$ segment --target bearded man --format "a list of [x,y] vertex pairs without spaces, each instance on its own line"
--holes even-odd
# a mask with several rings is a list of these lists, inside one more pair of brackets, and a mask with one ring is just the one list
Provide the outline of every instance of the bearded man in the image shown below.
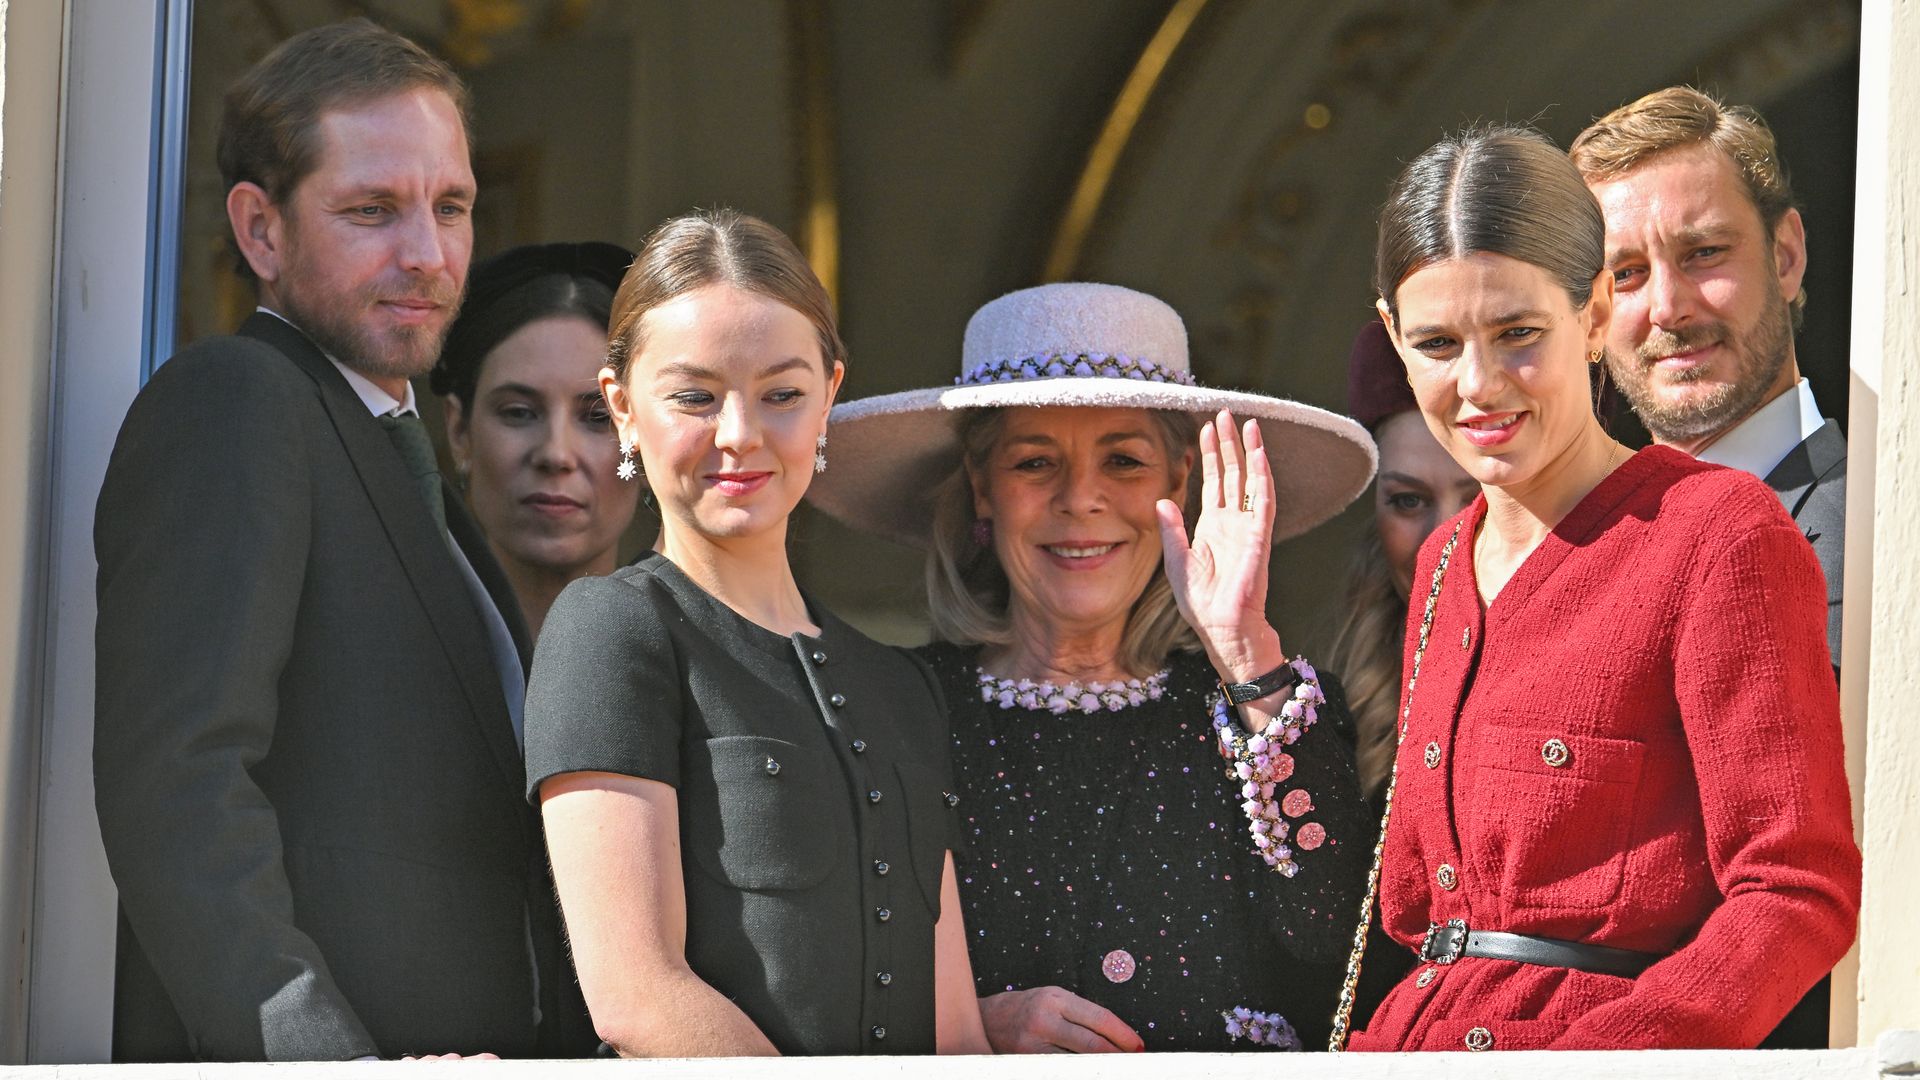
[[1829,589],[1828,638],[1832,665],[1840,665],[1846,442],[1837,422],[1824,417],[1797,366],[1794,338],[1805,304],[1806,235],[1771,131],[1756,111],[1728,106],[1692,88],[1674,87],[1647,95],[1604,116],[1579,135],[1569,152],[1605,212],[1608,267],[1617,282],[1608,353],[1608,371],[1655,440],[1707,461],[1748,471],[1772,485],[1815,549]]
[[[1827,638],[1836,675],[1841,655],[1846,440],[1835,421],[1824,417],[1797,366],[1794,338],[1805,304],[1806,236],[1772,132],[1756,111],[1723,103],[1690,87],[1673,87],[1647,95],[1602,117],[1576,137],[1569,154],[1603,209],[1606,223],[1606,263],[1615,280],[1615,308],[1609,333],[1608,372],[1657,442],[1759,476],[1775,490],[1814,548],[1829,588]],[[1767,1039],[1762,1048],[1825,1048],[1828,1044],[1831,980],[1824,977]]]
[[475,525],[441,481],[409,380],[431,368],[462,294],[473,238],[465,89],[453,71],[409,41],[360,19],[296,35],[255,66],[228,92],[218,147],[234,241],[261,304],[235,335],[199,342],[167,361],[138,395],[119,434],[98,505],[94,540],[99,563],[95,775],[102,838],[122,903],[113,1042],[116,1060],[334,1060],[414,1054],[558,1055],[568,985],[537,819],[525,801],[519,725],[528,641],[511,590]]

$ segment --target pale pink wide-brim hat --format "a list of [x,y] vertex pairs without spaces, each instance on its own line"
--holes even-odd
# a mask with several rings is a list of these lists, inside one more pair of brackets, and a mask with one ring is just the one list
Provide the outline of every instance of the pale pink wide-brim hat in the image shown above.
[[1190,375],[1186,328],[1175,310],[1155,297],[1114,285],[1066,282],[1021,290],[989,302],[975,313],[966,327],[960,376],[953,385],[906,391],[840,404],[830,412],[827,471],[814,478],[807,496],[819,509],[857,529],[925,547],[932,527],[934,490],[961,465],[955,422],[963,409],[1030,406],[1122,407],[1187,411],[1207,419],[1225,407],[1238,419],[1258,418],[1276,485],[1275,540],[1303,533],[1338,513],[1366,489],[1377,466],[1376,446],[1362,425],[1345,416],[1275,396],[1203,387]]

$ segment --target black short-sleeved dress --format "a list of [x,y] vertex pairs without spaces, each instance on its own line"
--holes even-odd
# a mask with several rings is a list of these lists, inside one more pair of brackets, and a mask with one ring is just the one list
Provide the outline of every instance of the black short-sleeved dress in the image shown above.
[[1112,711],[1061,713],[983,700],[977,649],[935,644],[920,651],[934,667],[950,707],[962,846],[955,854],[976,988],[981,995],[1056,984],[1109,1009],[1137,1031],[1149,1050],[1250,1050],[1254,1044],[1230,1035],[1224,1014],[1238,1009],[1284,1017],[1307,1050],[1325,1047],[1377,830],[1357,784],[1344,700],[1334,679],[1321,676],[1328,703],[1289,751],[1295,769],[1284,788],[1307,793],[1286,804],[1298,872],[1288,878],[1268,867],[1253,848],[1237,780],[1230,780],[1211,725],[1215,675],[1203,656],[1176,653],[1153,698]]
[[652,555],[607,577],[577,580],[561,593],[546,620],[531,674],[526,710],[526,752],[530,799],[547,777],[574,771],[606,771],[655,780],[677,789],[688,922],[686,956],[694,973],[737,1004],[783,1054],[924,1053],[935,1050],[934,942],[944,858],[956,836],[943,702],[929,670],[909,653],[873,642],[810,602],[821,636],[779,636],[747,620],[701,589],[664,557]]

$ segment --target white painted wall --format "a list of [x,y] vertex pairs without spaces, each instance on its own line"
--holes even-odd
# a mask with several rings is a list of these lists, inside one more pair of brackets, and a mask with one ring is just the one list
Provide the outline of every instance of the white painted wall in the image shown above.
[[30,920],[39,778],[39,711],[47,491],[49,375],[52,336],[59,82],[64,5],[46,0],[0,0],[0,283],[0,463],[0,608],[0,1063],[25,1061]]
[[[1916,867],[1920,865],[1920,727],[1910,710],[1920,698],[1920,620],[1913,616],[1914,597],[1920,596],[1920,75],[1910,62],[1920,51],[1920,5],[1892,0],[1868,0],[1863,9],[1861,131],[1855,250],[1852,437],[1856,446],[1875,445],[1874,453],[1850,453],[1845,696],[1853,753],[1864,782],[1860,822],[1865,868],[1859,962],[1857,1033],[1863,1043],[1891,1027],[1920,1028],[1920,903],[1915,902]],[[1865,649],[1855,635],[1863,610],[1871,614]]]

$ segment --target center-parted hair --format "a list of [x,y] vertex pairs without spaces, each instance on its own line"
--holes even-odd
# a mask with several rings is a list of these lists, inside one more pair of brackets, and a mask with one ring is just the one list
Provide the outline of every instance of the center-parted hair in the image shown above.
[[623,384],[628,378],[631,360],[643,347],[643,317],[646,312],[707,285],[724,284],[775,300],[805,315],[816,331],[827,373],[847,359],[830,297],[801,252],[783,232],[759,218],[725,208],[698,211],[668,219],[652,231],[619,286],[612,304],[608,363]]
[[1568,157],[1541,133],[1519,127],[1481,127],[1448,136],[1413,159],[1394,182],[1379,219],[1374,285],[1397,323],[1396,289],[1408,276],[1429,264],[1479,253],[1504,255],[1542,268],[1565,288],[1576,310],[1586,306],[1594,280],[1605,265],[1605,222],[1598,204]]

